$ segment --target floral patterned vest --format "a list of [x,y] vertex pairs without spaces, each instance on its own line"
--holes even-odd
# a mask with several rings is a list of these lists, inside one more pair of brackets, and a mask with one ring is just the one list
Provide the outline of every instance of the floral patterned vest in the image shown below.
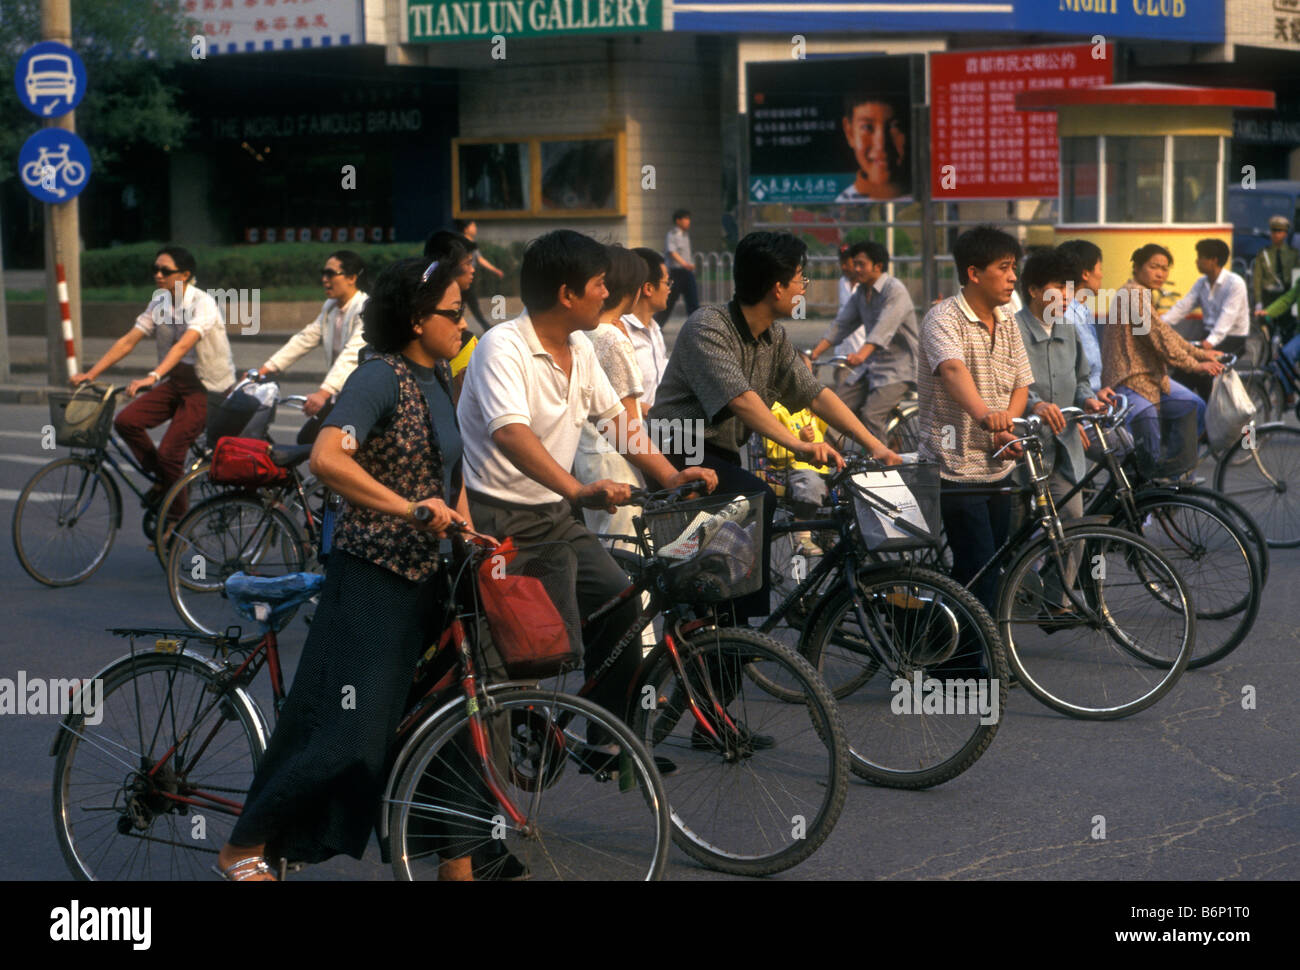
[[[431,497],[444,498],[442,457],[426,399],[405,360],[398,354],[376,354],[395,370],[399,383],[398,407],[384,432],[371,435],[354,454],[356,462],[376,480],[412,502]],[[430,533],[416,530],[406,519],[348,503],[339,517],[332,545],[417,583],[430,577],[437,568],[439,540]],[[446,389],[445,365],[439,363],[438,378]]]

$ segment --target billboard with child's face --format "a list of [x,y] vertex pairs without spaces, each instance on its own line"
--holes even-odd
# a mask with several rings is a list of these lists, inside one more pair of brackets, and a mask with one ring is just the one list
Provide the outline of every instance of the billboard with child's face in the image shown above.
[[908,199],[913,193],[913,152],[911,127],[910,56],[859,57],[748,64],[747,81],[750,132],[749,201],[756,203],[864,203]]

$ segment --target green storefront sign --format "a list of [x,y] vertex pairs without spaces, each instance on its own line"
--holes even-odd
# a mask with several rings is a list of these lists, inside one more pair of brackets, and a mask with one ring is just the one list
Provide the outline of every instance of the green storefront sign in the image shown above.
[[421,43],[502,36],[536,36],[566,34],[636,32],[657,31],[663,28],[662,0],[407,0],[406,13],[409,43]]

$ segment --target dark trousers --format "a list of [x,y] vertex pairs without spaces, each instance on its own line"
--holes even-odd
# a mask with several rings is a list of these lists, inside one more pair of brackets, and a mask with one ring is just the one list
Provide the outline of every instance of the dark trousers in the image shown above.
[[[574,517],[569,503],[561,502],[539,506],[513,505],[470,492],[470,510],[476,529],[501,539],[511,536],[526,554],[529,546],[541,543],[554,544],[549,554],[558,554],[559,544],[566,544],[576,558],[575,593],[579,618],[584,618],[631,585],[628,576],[595,537]],[[583,632],[584,670],[588,678],[607,659],[616,643],[630,629],[640,612],[640,599],[633,597]],[[636,639],[626,647],[588,698],[625,719],[633,680],[641,660],[641,640]],[[571,612],[571,604],[558,604],[561,613]],[[548,555],[545,545],[536,554]]]
[[[317,863],[341,852],[361,859],[372,829],[390,765],[397,725],[405,712],[416,661],[427,644],[436,641],[442,613],[437,580],[415,583],[337,548],[331,554],[317,608],[288,697],[229,842],[240,847],[267,843],[267,854],[295,861]],[[354,705],[344,708],[347,687]]]
[[[160,384],[135,399],[115,417],[114,426],[144,470],[157,478],[157,487],[163,493],[180,478],[185,459],[190,447],[205,427],[207,412],[207,392],[190,365],[178,364]],[[178,519],[188,508],[188,496],[182,493],[171,506],[169,517]],[[170,420],[160,445],[156,448],[146,431]]]
[[[986,490],[1011,484],[1009,476],[997,482],[961,482],[943,479],[941,485],[941,515],[953,558],[953,579],[966,586],[980,569],[989,563],[1008,536],[1011,516],[1012,496],[1008,494],[972,494],[978,490]],[[990,566],[971,590],[995,619],[999,572],[997,566]]]
[[[706,447],[698,466],[713,469],[718,475],[718,485],[713,495],[730,499],[740,494],[749,495],[760,492],[764,498],[764,507],[762,511],[763,535],[760,544],[763,585],[758,591],[731,601],[733,620],[743,626],[748,619],[765,617],[771,612],[770,589],[770,537],[776,506],[776,497],[769,485],[739,466],[739,455]],[[670,444],[665,451],[666,457],[679,470],[687,467],[686,456],[673,453],[677,450]]]
[[699,304],[697,282],[695,274],[693,270],[678,266],[673,266],[669,271],[672,287],[665,310],[655,316],[656,321],[662,329],[672,314],[679,296],[684,296],[686,311],[688,316],[696,310]]

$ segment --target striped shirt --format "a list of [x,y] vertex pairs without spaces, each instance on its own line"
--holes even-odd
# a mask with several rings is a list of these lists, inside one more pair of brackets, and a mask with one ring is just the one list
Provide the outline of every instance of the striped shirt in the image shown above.
[[954,358],[965,364],[986,407],[992,410],[1006,410],[1014,390],[1032,385],[1034,379],[1018,327],[1007,305],[994,310],[995,325],[992,337],[960,291],[930,309],[921,324],[918,364],[919,414],[921,433],[918,449],[921,457],[938,462],[943,479],[974,481],[997,481],[1014,469],[1014,459],[993,459],[993,436],[950,397],[936,371],[941,363]]

